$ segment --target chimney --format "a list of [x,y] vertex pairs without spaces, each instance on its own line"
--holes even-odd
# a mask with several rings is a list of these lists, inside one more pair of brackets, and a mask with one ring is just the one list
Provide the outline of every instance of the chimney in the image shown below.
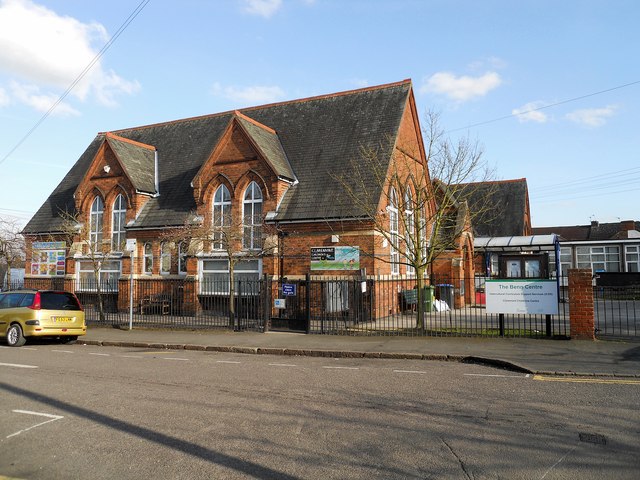
[[620,223],[620,231],[628,231],[635,230],[635,221],[633,220],[625,220]]
[[596,220],[592,220],[591,223],[591,227],[593,227],[594,228],[599,226],[599,222]]

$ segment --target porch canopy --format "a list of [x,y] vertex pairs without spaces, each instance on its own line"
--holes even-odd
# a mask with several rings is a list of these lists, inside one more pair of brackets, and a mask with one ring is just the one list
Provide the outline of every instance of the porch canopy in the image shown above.
[[529,252],[536,251],[556,251],[559,244],[558,236],[555,234],[549,234],[547,235],[517,236],[503,237],[476,237],[474,240],[474,250],[481,252],[520,252],[525,251]]

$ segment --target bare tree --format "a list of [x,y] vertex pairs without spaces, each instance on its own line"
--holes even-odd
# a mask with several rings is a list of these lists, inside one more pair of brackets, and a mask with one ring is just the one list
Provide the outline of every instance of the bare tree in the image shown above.
[[98,306],[99,318],[101,322],[105,322],[105,315],[103,291],[104,283],[101,278],[101,273],[103,265],[111,251],[111,242],[107,239],[103,239],[101,224],[92,230],[90,221],[85,221],[84,217],[78,213],[71,213],[67,211],[60,211],[59,214],[62,220],[61,227],[61,236],[70,247],[70,255],[78,254],[84,260],[90,262],[93,275],[93,281],[88,283],[81,282],[80,287],[88,287],[91,289],[95,288]]
[[162,239],[176,244],[183,243],[188,245],[188,253],[193,254],[200,252],[215,252],[228,261],[229,265],[228,301],[229,313],[229,328],[234,328],[236,309],[235,299],[236,291],[235,269],[239,262],[251,259],[258,259],[274,253],[277,248],[276,231],[270,232],[275,227],[264,224],[264,220],[261,215],[257,218],[243,217],[229,213],[222,215],[215,211],[211,219],[206,219],[192,212],[187,215],[183,224],[178,227],[165,230],[161,235]]
[[375,257],[394,265],[404,265],[415,274],[418,300],[417,317],[417,328],[423,328],[423,300],[425,283],[434,263],[443,252],[456,248],[465,232],[470,232],[474,216],[487,211],[482,205],[475,205],[472,211],[467,202],[474,195],[473,182],[485,182],[493,178],[494,173],[482,158],[482,150],[478,143],[464,137],[454,142],[447,137],[439,125],[439,114],[429,111],[426,115],[426,123],[424,133],[424,154],[420,145],[398,144],[389,141],[375,147],[362,148],[360,157],[352,160],[348,174],[334,176],[341,185],[360,218],[373,226],[373,230],[389,245],[391,255]]
[[[12,284],[11,269],[24,264],[25,256],[25,244],[24,239],[20,232],[21,230],[16,219],[4,217],[0,219],[0,271],[6,267],[6,282],[8,287]],[[2,280],[2,275],[0,275],[0,280]]]

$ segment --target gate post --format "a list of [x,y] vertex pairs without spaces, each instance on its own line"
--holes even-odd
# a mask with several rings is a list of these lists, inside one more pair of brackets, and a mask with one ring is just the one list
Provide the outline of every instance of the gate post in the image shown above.
[[594,303],[592,280],[592,273],[590,269],[569,269],[568,274],[570,325],[570,338],[595,340],[595,326]]

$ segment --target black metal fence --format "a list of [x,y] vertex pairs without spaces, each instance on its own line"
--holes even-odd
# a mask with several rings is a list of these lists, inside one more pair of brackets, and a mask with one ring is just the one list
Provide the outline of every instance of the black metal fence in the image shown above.
[[[565,338],[570,336],[568,291],[566,278],[559,279],[558,315],[493,314],[486,311],[484,287],[484,278],[467,279],[431,278],[430,285],[418,296],[415,278],[398,278],[310,277],[282,282],[265,276],[261,279],[238,278],[231,289],[228,279],[206,280],[158,278],[123,279],[109,283],[81,282],[74,279],[27,279],[27,287],[64,289],[74,291],[84,306],[88,325],[103,325],[163,328],[251,330],[255,331],[278,330],[299,331],[313,334],[411,336],[491,336]],[[594,286],[594,304],[596,333],[597,337],[640,338],[640,285],[622,286]],[[16,282],[4,289],[23,287],[22,282]],[[423,309],[418,308],[418,297],[423,299]]]
[[629,285],[625,286],[594,286],[594,303],[596,336],[602,338],[640,338],[640,285]]

